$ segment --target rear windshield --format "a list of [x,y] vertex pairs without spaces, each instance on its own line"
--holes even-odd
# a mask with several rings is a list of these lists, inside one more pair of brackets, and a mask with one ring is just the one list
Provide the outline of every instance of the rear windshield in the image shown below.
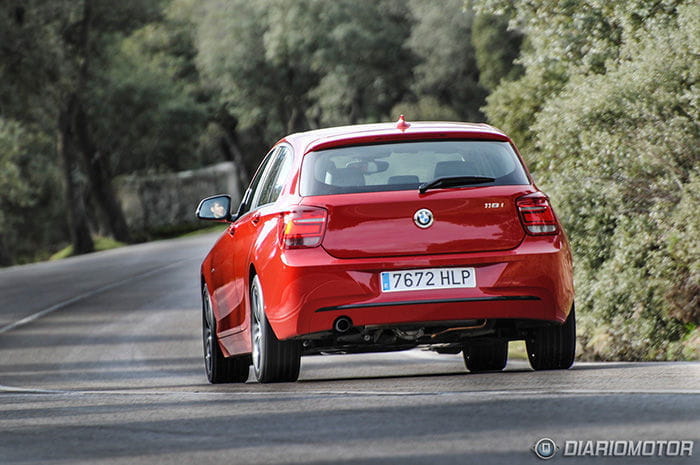
[[494,181],[479,185],[528,185],[529,181],[517,156],[508,142],[496,141],[426,141],[343,147],[311,152],[304,157],[301,176],[300,195],[305,196],[416,189],[422,184],[442,177],[459,176],[477,176],[494,178]]

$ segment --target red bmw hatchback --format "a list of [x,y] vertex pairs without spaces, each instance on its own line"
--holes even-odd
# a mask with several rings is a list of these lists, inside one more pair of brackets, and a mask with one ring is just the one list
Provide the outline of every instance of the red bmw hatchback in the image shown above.
[[500,131],[484,124],[420,122],[409,124],[402,118],[396,123],[338,127],[290,135],[277,143],[264,158],[236,212],[231,212],[231,198],[224,194],[202,200],[197,210],[197,218],[230,223],[201,265],[205,367],[210,383],[245,382],[251,362],[258,382],[294,381],[298,378],[301,355],[403,350],[425,345],[440,353],[463,353],[466,366],[472,372],[502,370],[506,364],[508,341],[524,339],[533,369],[567,369],[574,362],[575,324],[571,252],[567,239],[546,196],[536,187],[512,141]]

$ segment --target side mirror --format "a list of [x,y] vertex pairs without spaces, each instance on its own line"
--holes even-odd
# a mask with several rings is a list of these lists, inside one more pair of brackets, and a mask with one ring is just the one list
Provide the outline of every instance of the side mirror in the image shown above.
[[225,222],[231,220],[231,197],[228,195],[216,195],[202,200],[196,210],[196,216],[198,219],[214,221],[221,221]]

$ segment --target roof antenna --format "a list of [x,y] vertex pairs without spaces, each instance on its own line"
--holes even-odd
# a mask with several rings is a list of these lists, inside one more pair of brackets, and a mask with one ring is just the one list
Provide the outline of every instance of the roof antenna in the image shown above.
[[403,114],[401,114],[396,124],[396,128],[402,131],[404,131],[410,127],[410,123],[406,122]]

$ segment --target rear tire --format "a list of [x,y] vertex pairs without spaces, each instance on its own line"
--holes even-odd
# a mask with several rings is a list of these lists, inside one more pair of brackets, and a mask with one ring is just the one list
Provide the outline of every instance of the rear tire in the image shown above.
[[534,370],[568,369],[573,363],[575,355],[576,337],[575,310],[573,304],[571,310],[566,320],[563,324],[538,328],[530,330],[526,342],[528,357],[531,365]]
[[264,300],[260,281],[257,275],[252,280],[250,292],[251,310],[251,327],[253,368],[257,381],[261,383],[293,382],[298,379],[300,369],[301,353],[301,344],[297,341],[281,341],[277,339],[266,317]]
[[507,363],[508,347],[508,340],[494,339],[492,340],[475,341],[463,345],[463,356],[467,369],[471,372],[500,371],[504,369]]
[[208,381],[213,384],[226,383],[244,383],[248,378],[251,359],[249,355],[238,357],[225,357],[219,345],[218,338],[216,335],[216,323],[212,312],[211,299],[206,286],[204,286],[202,291],[203,311],[203,338],[205,369]]

